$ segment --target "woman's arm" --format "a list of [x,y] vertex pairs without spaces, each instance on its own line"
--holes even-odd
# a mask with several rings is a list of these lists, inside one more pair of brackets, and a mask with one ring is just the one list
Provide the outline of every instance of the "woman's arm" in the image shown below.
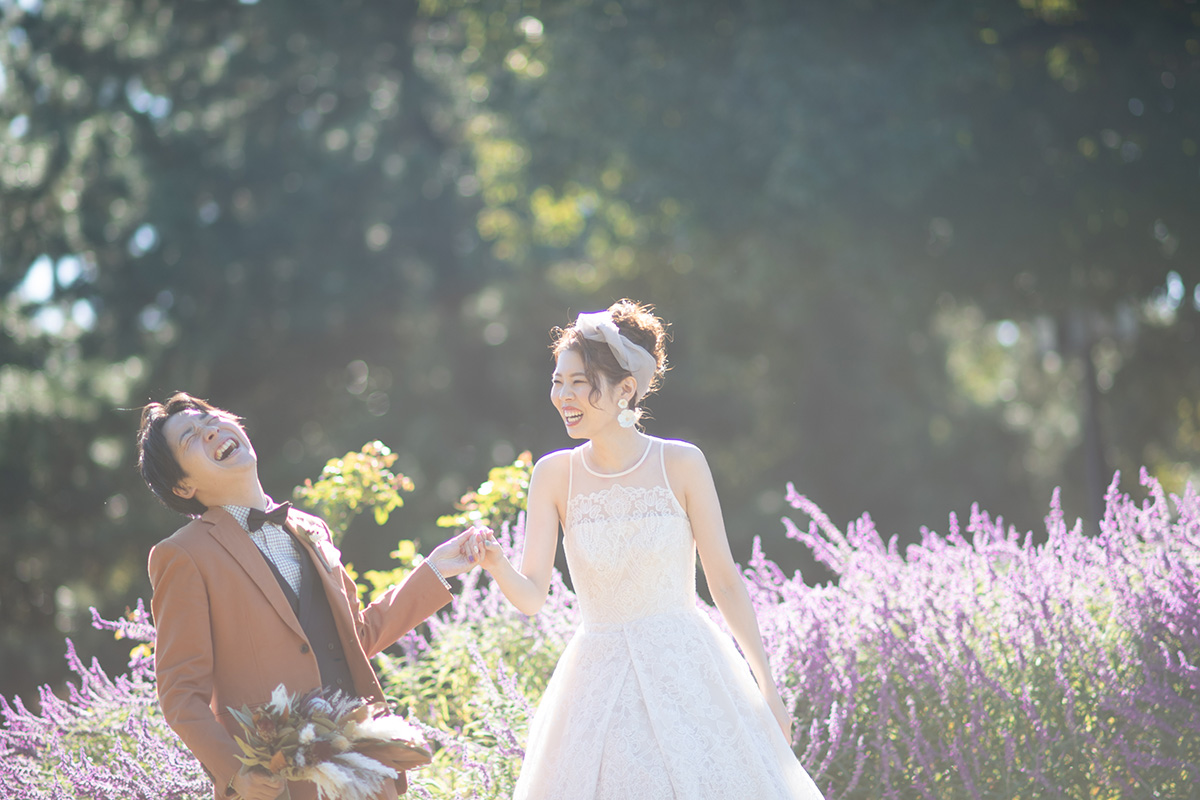
[[708,464],[702,452],[693,445],[683,442],[667,442],[666,463],[672,485],[681,496],[680,500],[689,517],[705,577],[713,599],[746,659],[762,693],[786,738],[790,741],[792,721],[774,682],[756,618],[749,596],[731,553],[715,486]]
[[504,555],[490,532],[477,534],[478,540],[485,548],[481,563],[495,580],[510,603],[523,613],[534,616],[541,608],[547,597],[552,576],[561,516],[559,499],[565,497],[570,451],[560,451],[548,455],[539,460],[533,470],[530,481],[525,526],[525,541],[519,568],[513,566]]

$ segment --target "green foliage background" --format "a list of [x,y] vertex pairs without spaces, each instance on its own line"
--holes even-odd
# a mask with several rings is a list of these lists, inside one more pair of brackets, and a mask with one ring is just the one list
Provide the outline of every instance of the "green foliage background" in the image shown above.
[[[1073,0],[729,2],[667,0],[425,0],[419,3],[299,0],[0,0],[0,620],[0,692],[14,694],[64,674],[62,636],[118,666],[125,655],[85,629],[89,604],[111,617],[147,591],[146,551],[180,523],[142,488],[132,463],[138,405],[184,388],[247,417],[269,491],[282,492],[361,441],[386,441],[414,488],[384,526],[353,524],[342,548],[360,569],[383,565],[398,538],[430,544],[447,534],[431,524],[492,466],[569,445],[546,403],[547,330],[625,295],[654,303],[673,324],[670,371],[648,431],[698,442],[714,466],[737,556],[744,559],[752,536],[778,537],[787,480],[842,520],[869,509],[881,528],[912,542],[921,524],[975,500],[1032,529],[1056,484],[1069,512],[1095,521],[1107,476],[1145,464],[1173,490],[1194,474],[1200,451],[1200,368],[1195,357],[1197,264],[1192,225],[1200,202],[1200,9],[1184,0],[1147,4]],[[812,561],[782,562],[820,580]]]

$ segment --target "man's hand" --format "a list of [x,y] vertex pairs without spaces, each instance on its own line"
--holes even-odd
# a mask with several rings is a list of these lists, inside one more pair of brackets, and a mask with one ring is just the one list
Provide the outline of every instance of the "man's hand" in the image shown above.
[[478,526],[466,530],[439,545],[428,558],[444,577],[452,577],[468,571],[477,564],[483,551],[483,547],[473,535],[481,531],[491,532],[490,528]]
[[286,782],[278,776],[267,772],[259,767],[242,767],[230,784],[237,796],[245,800],[275,800],[282,793]]

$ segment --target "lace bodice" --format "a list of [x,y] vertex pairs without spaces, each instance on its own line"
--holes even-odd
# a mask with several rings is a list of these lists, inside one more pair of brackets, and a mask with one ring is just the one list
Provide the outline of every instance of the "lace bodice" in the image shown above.
[[689,520],[670,486],[665,470],[663,440],[649,439],[645,453],[632,468],[612,476],[596,472],[587,465],[584,446],[571,453],[570,490],[564,536],[564,549],[586,628],[619,624],[695,605],[696,577],[696,553]]

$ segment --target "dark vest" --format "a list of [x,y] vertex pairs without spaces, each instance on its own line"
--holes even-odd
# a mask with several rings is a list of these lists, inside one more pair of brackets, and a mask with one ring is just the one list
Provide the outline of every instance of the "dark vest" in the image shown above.
[[330,606],[316,567],[308,553],[302,546],[294,542],[301,556],[301,580],[298,595],[271,560],[264,555],[264,559],[267,563],[297,616],[318,663],[322,684],[327,687],[339,689],[349,695],[356,695],[354,683]]

